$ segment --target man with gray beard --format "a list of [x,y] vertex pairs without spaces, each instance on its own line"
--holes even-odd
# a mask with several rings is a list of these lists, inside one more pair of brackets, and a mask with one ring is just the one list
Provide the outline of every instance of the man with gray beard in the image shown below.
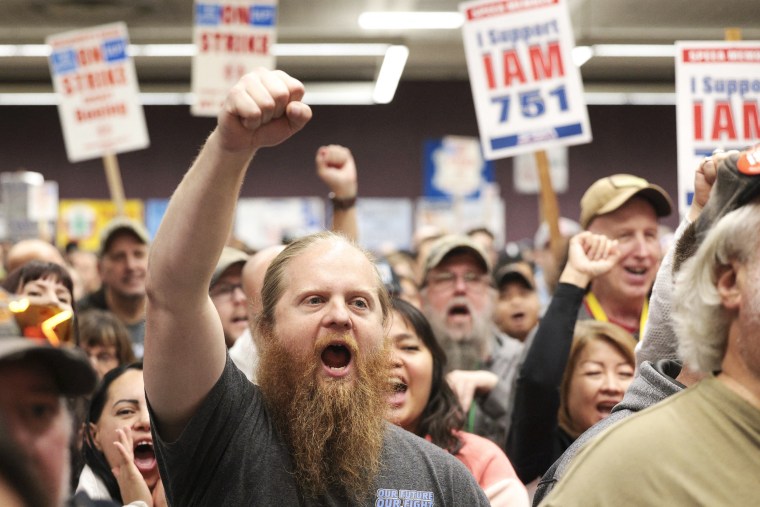
[[501,447],[505,443],[510,419],[513,387],[523,346],[521,342],[499,332],[492,320],[496,293],[491,283],[489,258],[479,245],[466,236],[446,235],[433,243],[425,260],[420,294],[423,308],[437,339],[447,354],[449,367],[448,380],[468,416],[466,430],[491,439]]
[[144,368],[146,393],[150,408],[155,450],[170,505],[346,505],[485,506],[489,503],[470,473],[457,459],[432,444],[383,420],[390,394],[390,363],[385,336],[390,326],[390,299],[368,254],[345,237],[327,232],[300,238],[286,247],[272,262],[264,276],[260,309],[252,330],[260,355],[258,386],[251,384],[228,356],[221,322],[208,293],[208,285],[234,219],[235,200],[250,162],[259,148],[277,145],[304,127],[311,118],[311,109],[303,103],[304,85],[282,72],[259,69],[244,76],[228,94],[214,130],[171,199],[152,249],[148,271],[147,329]]

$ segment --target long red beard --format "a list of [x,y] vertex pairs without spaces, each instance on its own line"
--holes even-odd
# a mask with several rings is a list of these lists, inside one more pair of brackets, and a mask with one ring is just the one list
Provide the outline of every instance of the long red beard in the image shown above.
[[329,336],[317,343],[312,352],[299,357],[289,352],[271,335],[260,340],[262,347],[257,378],[269,411],[277,428],[288,444],[292,454],[296,480],[302,492],[308,497],[319,497],[327,491],[342,491],[348,498],[360,502],[371,492],[379,469],[384,431],[384,418],[389,390],[389,350],[386,345],[372,351],[359,351],[355,341],[349,336],[340,337],[350,349],[355,362],[355,368],[350,378],[328,379],[321,376],[321,351],[334,337]]

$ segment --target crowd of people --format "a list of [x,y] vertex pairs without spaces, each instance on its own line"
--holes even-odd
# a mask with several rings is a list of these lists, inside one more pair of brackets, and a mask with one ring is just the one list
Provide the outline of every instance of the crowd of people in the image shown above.
[[255,152],[284,143],[312,120],[301,82],[280,71],[259,70],[244,76],[228,95],[216,127],[174,193],[154,239],[139,221],[118,216],[101,231],[99,251],[60,250],[39,239],[19,241],[6,252],[0,318],[0,504],[5,506],[322,505],[424,506],[633,505],[752,505],[760,495],[755,475],[760,455],[760,148],[715,153],[696,168],[694,201],[667,248],[659,239],[659,219],[673,213],[672,201],[663,188],[631,174],[604,175],[583,193],[579,221],[563,220],[565,256],[548,251],[547,224],[538,227],[533,250],[499,251],[489,230],[480,227],[465,234],[429,229],[417,231],[414,252],[368,252],[361,248],[356,213],[358,171],[350,150],[335,144],[317,149],[315,170],[330,192],[332,219],[328,230],[254,252],[230,240],[236,202],[246,171],[256,171]]

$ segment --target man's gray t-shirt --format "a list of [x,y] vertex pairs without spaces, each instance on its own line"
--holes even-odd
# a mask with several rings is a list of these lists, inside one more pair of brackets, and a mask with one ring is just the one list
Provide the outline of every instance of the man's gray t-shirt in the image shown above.
[[[299,493],[292,473],[293,469],[289,452],[267,413],[259,388],[249,382],[228,357],[224,372],[176,442],[164,443],[157,433],[156,424],[152,424],[155,449],[168,501],[174,506],[213,505],[246,506],[351,505],[347,499],[336,494],[316,499],[304,499]],[[389,507],[476,506],[490,504],[470,473],[457,459],[432,444],[398,427],[387,423],[381,459],[381,469],[372,492],[365,505]]]

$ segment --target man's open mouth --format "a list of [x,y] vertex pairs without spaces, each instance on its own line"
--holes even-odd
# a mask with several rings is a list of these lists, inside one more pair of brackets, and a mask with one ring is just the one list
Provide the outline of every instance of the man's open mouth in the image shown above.
[[625,267],[624,269],[629,273],[640,276],[646,274],[648,270],[647,268],[641,267]]
[[351,360],[351,351],[347,346],[340,344],[331,344],[324,349],[321,355],[322,362],[329,368],[333,370],[340,370],[347,367]]
[[151,472],[156,467],[156,459],[152,441],[148,440],[140,440],[135,443],[134,450],[134,461],[135,465],[141,473]]
[[448,316],[456,316],[460,315],[465,316],[469,316],[470,312],[469,308],[465,305],[455,305],[450,308],[448,312]]

